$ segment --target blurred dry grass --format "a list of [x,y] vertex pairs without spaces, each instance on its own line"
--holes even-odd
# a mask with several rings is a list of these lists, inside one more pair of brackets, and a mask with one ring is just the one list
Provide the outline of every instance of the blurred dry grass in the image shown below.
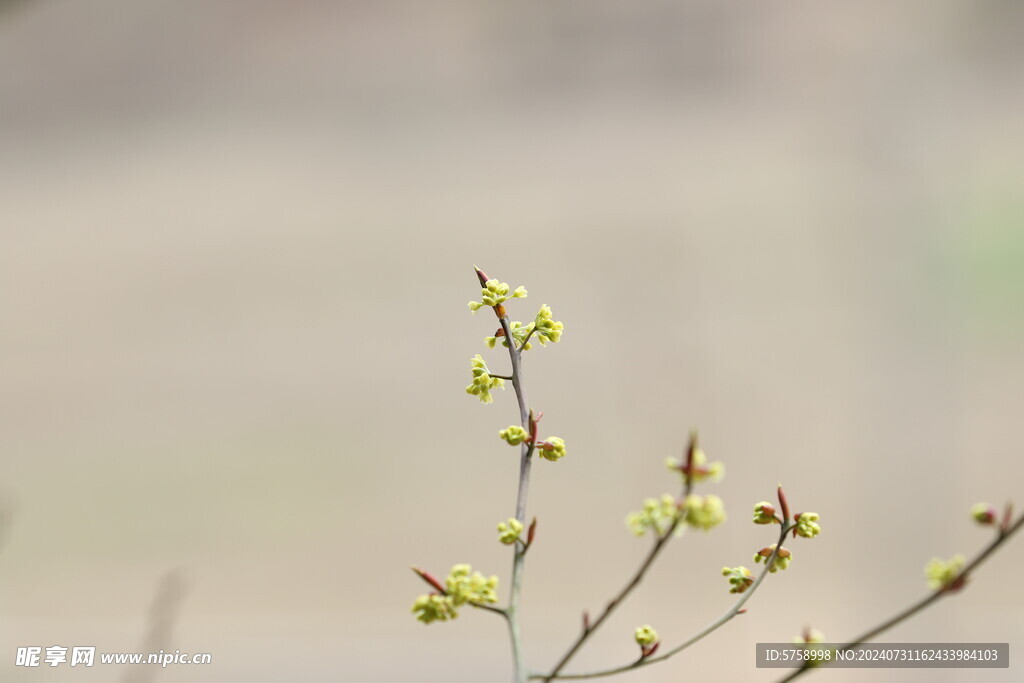
[[[689,2],[481,5],[475,3],[41,2],[16,3],[0,15],[0,378],[0,481],[17,512],[0,556],[3,651],[37,643],[131,651],[145,633],[153,583],[171,567],[184,567],[192,587],[174,629],[182,651],[213,652],[213,667],[162,671],[159,680],[505,681],[508,652],[499,620],[473,613],[455,623],[424,629],[407,612],[420,587],[407,568],[412,561],[441,572],[457,561],[506,576],[507,558],[492,529],[513,507],[515,464],[494,434],[515,418],[510,395],[485,409],[461,392],[489,322],[467,314],[475,263],[552,306],[568,328],[563,342],[529,357],[530,396],[571,452],[558,466],[538,462],[531,506],[542,522],[526,578],[525,628],[532,662],[551,662],[577,627],[581,608],[595,608],[624,580],[643,544],[624,530],[624,513],[673,485],[660,464],[699,426],[708,454],[730,468],[720,492],[733,518],[719,533],[685,539],[578,661],[578,667],[614,664],[634,655],[630,629],[651,622],[669,640],[690,634],[729,605],[717,568],[742,562],[764,542],[747,511],[783,480],[796,507],[820,511],[826,534],[796,548],[796,562],[704,647],[632,680],[774,680],[752,669],[754,642],[786,639],[810,622],[837,639],[855,633],[922,591],[924,561],[981,545],[964,512],[976,499],[1024,501],[1018,437],[1024,381],[1022,144],[1021,9],[1016,3],[804,4]],[[1024,554],[1019,544],[996,556],[967,593],[891,633],[893,641],[1022,641],[1021,594],[1006,583]],[[979,674],[875,671],[872,680],[971,681]],[[101,681],[123,673],[49,670],[50,680]],[[39,679],[6,663],[5,681]],[[1012,681],[1012,671],[985,671],[984,681]],[[858,672],[829,672],[823,680],[860,680]]]

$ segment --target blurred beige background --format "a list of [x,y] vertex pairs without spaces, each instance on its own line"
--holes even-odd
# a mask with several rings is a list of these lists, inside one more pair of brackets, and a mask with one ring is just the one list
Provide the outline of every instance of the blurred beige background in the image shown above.
[[[529,396],[570,450],[565,461],[537,463],[530,508],[542,521],[526,576],[524,625],[530,663],[547,667],[576,633],[581,608],[597,609],[626,578],[648,543],[626,532],[624,514],[676,485],[661,465],[697,426],[709,456],[727,463],[728,478],[713,490],[725,499],[731,523],[673,546],[639,591],[575,662],[574,671],[621,663],[635,656],[632,628],[650,622],[669,642],[684,639],[731,605],[719,567],[743,563],[769,539],[747,520],[752,506],[784,481],[794,507],[822,514],[823,536],[796,544],[793,568],[770,579],[739,618],[687,654],[619,681],[773,681],[778,675],[753,669],[754,642],[786,640],[811,623],[837,641],[854,635],[925,592],[922,569],[929,557],[975,552],[988,538],[965,515],[976,500],[1024,502],[1020,434],[1024,379],[1024,126],[1020,4],[1007,2],[836,3],[690,2],[219,2],[22,0],[0,6],[0,495],[9,521],[0,550],[0,678],[6,681],[508,681],[509,658],[503,623],[486,613],[424,628],[408,612],[423,587],[407,568],[413,562],[442,574],[459,561],[507,579],[510,561],[493,528],[513,511],[516,461],[495,433],[516,419],[510,390],[486,407],[464,394],[470,356],[480,351],[495,323],[465,310],[477,291],[472,264],[531,292],[512,312],[526,319],[545,301],[567,325],[563,343],[528,354]],[[1020,541],[993,557],[966,592],[885,636],[888,641],[1010,641],[1014,659],[1023,640]],[[18,645],[95,645],[102,651],[141,650],[155,627],[170,649],[213,653],[213,666],[137,672],[122,668],[27,670],[12,665]],[[1017,681],[1015,670],[824,672],[821,681]]]

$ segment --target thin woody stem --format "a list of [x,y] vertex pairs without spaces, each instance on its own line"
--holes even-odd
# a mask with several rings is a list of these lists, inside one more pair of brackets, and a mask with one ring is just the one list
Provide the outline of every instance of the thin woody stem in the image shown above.
[[507,618],[506,610],[502,608],[492,606],[481,603],[473,602],[468,602],[473,607],[495,613]]
[[546,675],[533,676],[536,678],[541,678],[546,682],[553,679],[568,680],[575,680],[597,678],[631,671],[658,662],[666,660],[698,642],[715,631],[740,613],[744,605],[754,594],[769,572],[774,563],[779,550],[786,535],[793,527],[783,525],[776,547],[766,561],[765,566],[756,580],[727,612],[686,641],[658,656],[643,658],[623,666],[592,672],[572,674],[561,674],[556,671]]
[[[516,545],[513,549],[514,553],[509,604],[504,613],[508,622],[513,654],[515,683],[521,683],[527,680],[527,674],[523,650],[519,610],[524,565],[525,549]],[[510,343],[509,352],[512,369],[511,379],[515,391],[520,412],[521,424],[525,430],[530,431],[530,413],[523,378],[521,359],[521,352],[514,343]],[[532,441],[522,443],[519,480],[516,503],[516,519],[525,524],[526,518],[526,510],[534,445]],[[512,339],[507,316],[501,318],[501,325],[508,339]]]
[[[949,587],[937,590],[892,617],[881,624],[867,631],[839,648],[838,651],[844,652],[870,640],[910,618],[947,595],[951,595],[963,587],[970,574],[997,549],[1024,525],[1024,514],[1016,522],[999,531],[997,537],[963,568],[953,584],[956,588]],[[778,683],[786,683],[818,667],[808,667],[798,669],[780,679]]]
[[[545,683],[557,678],[564,678],[558,674],[571,660],[588,639],[641,582],[650,567],[671,538],[675,530],[682,521],[682,515],[678,515],[664,534],[660,535],[630,580],[619,593],[612,598],[598,617],[587,624],[565,654],[548,674],[537,675],[533,677],[543,679]],[[687,451],[682,501],[686,502],[692,490],[693,482],[692,470],[693,456],[696,449],[696,437],[692,436]],[[645,658],[639,661],[651,661]],[[639,662],[631,666],[636,666]]]
[[[512,649],[514,673],[514,683],[525,683],[529,675],[525,664],[520,621],[518,612],[521,592],[526,547],[515,544],[513,548],[514,557],[513,562],[509,603],[501,612],[507,621]],[[526,432],[531,433],[531,415],[524,385],[521,360],[521,349],[517,348],[505,307],[499,304],[492,308],[500,322],[502,333],[507,341],[512,369],[512,376],[497,376],[502,379],[511,380],[516,396],[520,414],[521,425]],[[534,442],[525,440],[521,447],[521,457],[515,516],[520,522],[525,523]],[[489,278],[481,269],[474,268],[481,286],[485,286]]]
[[[512,547],[514,553],[509,604],[501,612],[507,621],[512,648],[514,672],[514,683],[525,683],[529,675],[525,664],[519,615],[519,608],[526,548],[516,544]],[[530,434],[531,428],[531,415],[524,385],[521,360],[521,349],[517,348],[504,306],[499,304],[493,308],[500,322],[505,339],[509,341],[509,353],[512,369],[512,375],[499,377],[512,381],[517,399],[522,427]],[[530,479],[530,473],[534,444],[532,440],[522,444],[515,517],[523,524],[526,520],[526,509]],[[482,286],[486,285],[488,276],[477,267],[476,273]]]

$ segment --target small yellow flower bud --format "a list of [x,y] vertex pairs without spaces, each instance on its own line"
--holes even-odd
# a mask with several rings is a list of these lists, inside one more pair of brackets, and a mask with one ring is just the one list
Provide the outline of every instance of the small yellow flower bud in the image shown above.
[[552,436],[547,438],[537,445],[538,454],[542,457],[550,461],[557,461],[566,455],[566,451],[565,442],[561,438]]
[[447,592],[454,606],[458,607],[466,603],[493,603],[498,601],[496,592],[498,580],[496,576],[486,578],[478,572],[472,572],[471,566],[467,564],[454,565],[446,581]]
[[926,565],[925,572],[929,587],[933,590],[940,590],[948,588],[959,578],[960,572],[966,561],[963,555],[958,554],[946,562],[938,558],[934,558]]
[[978,503],[971,507],[971,516],[977,523],[984,526],[993,525],[998,517],[996,510],[987,503]]
[[685,521],[690,526],[704,531],[708,531],[725,521],[726,517],[723,502],[718,496],[712,495],[705,496],[691,495],[685,501]]
[[741,566],[732,568],[723,566],[722,575],[727,577],[731,586],[730,593],[743,593],[753,584],[754,580],[752,573],[745,567]]
[[523,427],[516,425],[512,425],[505,429],[499,431],[499,437],[501,438],[511,445],[515,446],[520,444],[527,439],[529,435]]
[[635,629],[635,641],[643,648],[649,647],[659,641],[659,635],[650,625],[644,625]]
[[523,529],[523,524],[514,518],[509,518],[507,522],[498,523],[497,529],[499,533],[499,541],[504,544],[509,545],[513,544],[518,540]]
[[[785,548],[780,548],[772,565],[769,569],[770,574],[778,571],[787,569],[792,559],[792,552]],[[773,544],[764,548],[754,555],[754,563],[767,562],[775,550],[777,544]]]
[[455,619],[458,615],[449,596],[434,594],[420,596],[416,601],[412,608],[412,612],[416,614],[416,618],[426,624],[432,623],[434,621],[446,621],[450,619]]
[[796,534],[802,537],[808,538],[812,538],[820,534],[821,529],[818,523],[819,514],[811,512],[804,512],[795,516],[796,525]]
[[768,502],[762,501],[755,506],[754,511],[754,516],[753,520],[755,524],[768,524],[779,523],[779,520],[775,516],[775,508]]

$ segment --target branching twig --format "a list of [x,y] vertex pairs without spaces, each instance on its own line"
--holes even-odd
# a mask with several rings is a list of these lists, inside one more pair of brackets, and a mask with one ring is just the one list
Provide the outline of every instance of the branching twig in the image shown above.
[[776,547],[768,558],[762,571],[755,581],[726,613],[720,617],[683,643],[657,656],[640,659],[629,664],[609,669],[585,673],[569,674],[560,674],[557,669],[550,674],[534,676],[533,678],[542,679],[546,682],[554,679],[571,680],[588,679],[602,677],[631,671],[647,665],[666,660],[698,642],[725,624],[741,612],[743,606],[756,591],[769,572],[775,561],[786,535],[794,526],[783,524]]
[[[631,579],[619,593],[613,597],[595,621],[588,621],[581,633],[548,675],[533,676],[544,679],[545,683],[560,677],[559,673],[569,662],[588,639],[610,615],[619,604],[624,601],[642,580],[648,570],[672,536],[682,520],[682,516],[678,514],[666,532],[659,536]],[[687,450],[684,471],[684,484],[682,501],[686,501],[691,493],[693,484],[693,459],[697,447],[695,435],[692,435]]]
[[[1017,521],[999,531],[997,537],[963,568],[955,581],[947,587],[936,590],[884,622],[855,638],[838,649],[839,652],[845,652],[878,636],[920,612],[943,597],[953,594],[963,588],[970,574],[999,547],[1024,525],[1024,514]],[[821,666],[805,667],[797,669],[779,680],[779,683],[790,681]]]

